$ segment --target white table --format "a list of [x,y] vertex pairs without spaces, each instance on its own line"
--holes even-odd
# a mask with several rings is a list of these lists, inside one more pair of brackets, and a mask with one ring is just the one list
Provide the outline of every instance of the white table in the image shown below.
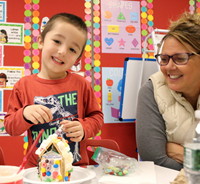
[[[156,177],[157,183],[158,184],[170,184],[170,182],[174,181],[174,180],[178,174],[180,172],[178,171],[155,165],[154,164]],[[82,184],[98,184],[98,181],[99,179],[102,175],[102,171],[100,167],[95,168],[92,166],[88,166],[88,169],[92,169],[91,170],[95,171],[96,175],[96,177],[91,180],[85,182]],[[108,183],[103,182],[106,184],[110,184],[110,182]]]
[[179,171],[171,169],[170,169],[163,167],[155,165],[155,169],[157,181],[157,184],[170,184],[170,182],[174,181],[174,180],[178,174],[179,172]]
[[[83,184],[135,184],[170,184],[170,182],[173,182],[177,175],[178,175],[179,171],[174,170],[159,166],[153,164],[155,163],[151,162],[138,162],[137,169],[135,172],[130,173],[126,176],[117,176],[106,174],[104,174],[102,167],[103,166],[96,166],[98,167],[92,166],[85,166],[86,171],[82,167],[82,169],[77,166],[75,166],[78,171],[82,170],[82,172],[78,173],[83,176],[82,174],[83,173],[89,173],[90,176],[92,176],[93,172],[87,172],[86,170],[90,170],[95,172],[96,176],[93,178],[82,183]],[[38,184],[35,177],[37,177],[37,168],[30,168],[26,173],[28,177],[29,181],[24,182],[24,184],[34,184],[32,183]],[[75,179],[71,182],[74,183]],[[30,182],[30,180],[32,181],[34,182]],[[38,182],[41,183],[43,182]]]

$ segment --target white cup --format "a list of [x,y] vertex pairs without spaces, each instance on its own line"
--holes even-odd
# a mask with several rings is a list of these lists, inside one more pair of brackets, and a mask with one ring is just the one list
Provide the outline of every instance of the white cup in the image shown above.
[[23,175],[24,171],[22,170],[18,175],[17,173],[19,169],[19,167],[15,166],[0,165],[0,184],[23,184]]

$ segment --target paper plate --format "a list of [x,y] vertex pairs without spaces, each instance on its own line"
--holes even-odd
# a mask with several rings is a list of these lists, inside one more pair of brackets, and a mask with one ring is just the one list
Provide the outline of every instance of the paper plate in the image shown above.
[[[81,167],[75,166],[73,166],[73,171],[71,175],[70,181],[65,183],[70,184],[78,184],[84,182],[93,178],[97,175],[96,174],[94,171],[86,169]],[[23,180],[24,184],[44,184],[48,183],[61,184],[61,182],[41,182],[37,174],[38,172],[36,167],[32,168],[30,168],[25,170],[24,172],[24,176]]]

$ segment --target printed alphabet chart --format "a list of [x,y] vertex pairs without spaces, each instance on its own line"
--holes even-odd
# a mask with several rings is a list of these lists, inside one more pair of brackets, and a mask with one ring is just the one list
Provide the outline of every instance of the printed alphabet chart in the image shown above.
[[140,15],[140,6],[139,1],[129,1],[107,0],[102,0],[101,5],[101,15],[102,27],[101,25],[102,33],[102,52],[105,53],[122,53],[141,54],[141,38]]

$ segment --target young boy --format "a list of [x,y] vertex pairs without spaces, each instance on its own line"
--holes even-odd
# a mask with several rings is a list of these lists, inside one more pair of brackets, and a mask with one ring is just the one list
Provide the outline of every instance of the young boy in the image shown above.
[[[19,136],[27,130],[28,132],[28,151],[31,145],[37,136],[41,129],[45,130],[37,146],[38,147],[44,139],[55,132],[62,123],[63,126],[64,136],[69,142],[70,148],[74,157],[74,165],[81,165],[89,163],[85,150],[80,148],[85,144],[85,140],[96,135],[103,125],[103,114],[100,109],[92,88],[89,82],[88,82],[81,76],[66,71],[70,69],[81,56],[87,41],[87,28],[82,19],[74,15],[65,13],[61,13],[53,16],[48,22],[40,36],[38,36],[38,45],[41,50],[41,71],[37,74],[21,78],[14,86],[9,99],[7,114],[5,117],[5,128],[8,133],[13,136]],[[25,168],[34,167],[37,165],[37,156],[33,154]]]

